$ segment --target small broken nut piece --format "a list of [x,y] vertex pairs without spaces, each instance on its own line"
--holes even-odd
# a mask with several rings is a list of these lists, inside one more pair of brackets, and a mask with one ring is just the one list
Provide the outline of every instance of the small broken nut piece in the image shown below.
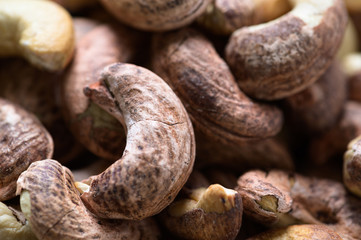
[[189,24],[204,12],[205,9],[211,0],[184,0],[180,1],[158,0],[101,0],[101,2],[109,12],[113,14],[119,20],[126,24],[139,29],[147,31],[161,31],[170,30],[182,27]]
[[26,111],[20,107],[4,99],[0,99],[0,183],[0,202],[15,197],[16,182],[20,174],[27,169],[32,162],[52,157],[53,151],[53,141],[50,135],[37,118],[32,114]]
[[79,191],[75,186],[71,171],[56,161],[47,159],[32,164],[19,178],[17,188],[17,194],[20,195],[20,201],[21,209],[30,224],[32,230],[38,239],[48,240],[57,239],[65,239],[69,240],[84,239],[96,239],[111,240],[118,239],[141,240],[159,239],[159,233],[155,222],[151,219],[146,219],[141,221],[111,220],[102,219],[95,216],[85,207],[81,200]]
[[227,62],[232,70],[241,89],[250,97],[267,100],[275,100],[290,96],[304,89],[318,79],[330,65],[340,45],[347,22],[347,13],[343,0],[293,0],[294,6],[293,10],[281,17],[268,23],[241,28],[233,33],[226,48],[225,54]]
[[24,57],[35,66],[51,71],[56,71],[64,69],[71,59],[73,55],[74,45],[74,34],[71,16],[67,11],[57,4],[50,1],[34,0],[0,0],[0,56],[4,57],[20,55]]
[[285,228],[277,229],[270,230],[260,234],[253,237],[247,238],[247,240],[270,240],[293,239],[299,239],[318,240],[322,239],[335,240],[346,240],[337,233],[331,229],[323,225],[293,225]]
[[161,214],[161,218],[170,232],[184,239],[201,240],[226,240],[235,239],[242,223],[242,200],[239,194],[233,190],[225,188],[218,184],[214,184],[206,188],[201,188],[193,189],[189,192],[189,196],[185,199],[178,200],[174,202]]
[[356,195],[360,197],[361,197],[361,136],[359,136],[351,141],[348,146],[348,148],[344,155],[343,174],[343,180],[345,185],[348,189],[350,191]]
[[0,236],[2,240],[20,240],[24,239],[29,240],[37,240],[37,239],[31,229],[28,222],[25,218],[22,213],[5,205],[4,203],[0,202]]

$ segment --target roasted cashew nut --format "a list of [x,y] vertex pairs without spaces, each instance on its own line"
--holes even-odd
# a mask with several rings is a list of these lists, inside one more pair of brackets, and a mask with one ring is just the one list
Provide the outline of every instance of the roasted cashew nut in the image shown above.
[[27,169],[32,162],[51,157],[53,153],[53,141],[50,135],[35,116],[16,105],[6,100],[0,99],[0,166],[0,201],[8,200],[15,197],[16,182],[20,174]]
[[184,0],[180,1],[158,0],[101,0],[101,2],[109,12],[113,14],[118,19],[126,24],[139,29],[147,31],[161,31],[170,30],[182,27],[189,24],[204,12],[205,9],[210,2],[210,0]]
[[74,47],[74,35],[71,17],[66,10],[61,7],[57,4],[50,1],[36,0],[0,0],[0,56],[8,56],[21,55],[34,65],[52,71],[63,70],[72,58]]
[[241,28],[233,33],[226,48],[226,59],[232,70],[241,89],[248,95],[255,98],[269,100],[280,99],[289,96],[304,89],[318,79],[331,63],[339,47],[347,21],[347,13],[342,0],[293,0],[294,8],[287,14],[273,21],[259,25]]
[[38,239],[50,240],[53,239],[101,239],[107,240],[124,239],[134,240],[139,239],[158,239],[159,235],[157,228],[154,222],[150,219],[139,221],[117,220],[108,220],[99,218],[93,215],[84,205],[81,200],[79,191],[75,186],[71,172],[56,161],[47,159],[32,164],[18,179],[17,194],[20,195],[20,201],[21,209],[30,224],[32,230]]
[[152,63],[156,73],[160,75],[173,89],[183,102],[196,128],[212,138],[216,138],[224,142],[243,143],[248,140],[253,140],[272,136],[278,133],[282,127],[283,119],[282,113],[275,107],[254,102],[240,91],[227,65],[218,55],[210,42],[197,32],[190,29],[184,29],[176,32],[160,34],[153,39],[153,58]]
[[361,137],[359,136],[351,141],[348,146],[348,148],[344,155],[343,174],[343,180],[345,185],[348,189],[350,191],[356,195],[360,197],[361,197]]
[[85,204],[92,212],[101,217],[131,219],[141,219],[159,212],[171,203],[186,181],[192,171],[195,155],[195,145],[193,129],[189,118],[181,102],[166,83],[159,77],[147,69],[129,64],[116,63],[108,66],[103,71],[100,83],[93,84],[84,90],[86,95],[97,104],[124,124],[127,134],[127,143],[122,158],[117,161],[104,172],[97,176],[92,177],[86,182],[90,185],[89,190],[84,192],[81,197]]

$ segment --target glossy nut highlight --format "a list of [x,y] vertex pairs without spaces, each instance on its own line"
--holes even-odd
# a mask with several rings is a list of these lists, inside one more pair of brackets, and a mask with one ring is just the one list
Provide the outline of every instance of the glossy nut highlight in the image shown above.
[[96,83],[88,87],[84,91],[89,98],[120,121],[126,129],[127,135],[127,143],[122,157],[101,174],[90,178],[87,182],[90,186],[89,191],[84,192],[81,197],[85,204],[92,212],[101,217],[132,219],[141,219],[159,212],[171,203],[188,178],[192,170],[195,156],[195,145],[193,129],[187,114],[181,102],[166,83],[159,77],[147,69],[129,64],[116,63],[108,66],[104,69],[100,83]]
[[51,71],[56,71],[64,69],[71,59],[74,48],[74,38],[73,27],[71,17],[68,12],[58,5],[50,1],[34,0],[0,0],[0,56],[4,57],[17,55],[21,55],[34,65],[41,68]]
[[324,1],[312,0],[294,0],[294,7],[292,11],[274,21],[254,26],[242,28],[233,33],[226,48],[226,59],[235,75],[237,81],[242,90],[248,95],[259,99],[272,100],[284,98],[302,90],[318,79],[330,64],[339,47],[347,21],[347,13],[342,0],[328,0]]

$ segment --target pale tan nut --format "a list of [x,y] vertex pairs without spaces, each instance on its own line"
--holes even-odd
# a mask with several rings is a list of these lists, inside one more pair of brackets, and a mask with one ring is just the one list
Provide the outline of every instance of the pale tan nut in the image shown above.
[[20,203],[22,211],[29,222],[32,230],[38,239],[50,240],[55,239],[73,240],[77,239],[100,239],[107,240],[122,239],[133,240],[140,239],[144,240],[159,239],[159,233],[157,227],[154,222],[150,219],[139,221],[115,220],[108,220],[99,218],[93,215],[82,203],[78,189],[75,187],[73,177],[70,170],[60,164],[56,161],[47,159],[43,161],[39,161],[31,165],[28,170],[21,175],[18,181],[17,194],[20,194]]
[[17,105],[3,99],[0,99],[0,181],[0,202],[15,197],[16,182],[20,174],[27,169],[32,162],[51,157],[53,153],[53,140],[47,131],[33,114],[26,111]]
[[161,221],[165,224],[169,231],[183,239],[206,240],[213,240],[222,239],[226,240],[235,239],[242,223],[242,200],[239,194],[233,190],[225,188],[218,184],[214,184],[206,188],[202,188],[192,189],[189,195],[172,203],[161,215]]
[[63,119],[57,99],[56,90],[58,86],[56,79],[57,75],[37,68],[33,66],[25,60],[20,58],[9,58],[7,59],[0,59],[0,97],[7,99],[12,102],[19,105],[26,110],[34,114],[49,132],[53,139],[54,143],[54,158],[56,158],[62,163],[68,162],[85,150],[75,139],[67,127]]
[[255,98],[267,100],[275,100],[290,96],[304,89],[318,79],[330,65],[340,45],[347,21],[347,13],[342,0],[294,0],[294,9],[287,14],[273,21],[263,24],[242,28],[234,32],[230,39],[225,52],[226,59],[232,70],[241,89],[248,95]]
[[285,99],[284,102],[286,106],[286,110],[292,121],[292,126],[299,128],[311,135],[313,134],[322,132],[330,128],[335,125],[341,116],[347,97],[347,83],[345,74],[341,70],[340,65],[334,61],[324,74],[313,84],[304,90]]
[[205,11],[197,20],[199,25],[205,28],[213,33],[223,35],[228,35],[240,28],[246,26],[257,24],[261,22],[260,14],[256,10],[256,4],[254,0],[212,0],[210,4],[207,7]]
[[313,163],[321,165],[325,163],[334,157],[343,155],[347,148],[348,143],[353,139],[360,135],[361,135],[361,104],[357,102],[353,101],[347,101],[344,107],[343,113],[340,118],[334,126],[321,135],[316,137],[311,140],[310,149],[310,157]]
[[322,239],[335,240],[345,240],[339,234],[327,227],[323,225],[295,225],[279,229],[270,230],[260,234],[253,237],[247,238],[247,240],[271,240],[292,239],[301,239],[318,240]]
[[361,137],[359,136],[351,141],[348,146],[348,148],[344,155],[343,172],[343,180],[345,185],[348,189],[350,191],[354,194],[360,197],[361,197]]
[[121,156],[125,145],[125,135],[123,127],[116,119],[93,103],[83,94],[83,88],[97,81],[103,68],[107,65],[116,62],[127,62],[135,55],[139,40],[138,35],[134,32],[122,26],[112,26],[108,24],[104,24],[96,26],[96,23],[89,25],[95,25],[85,29],[86,33],[84,35],[84,23],[80,21],[75,21],[75,27],[78,36],[76,52],[73,60],[62,79],[61,91],[63,111],[67,123],[71,131],[78,141],[84,145],[89,150],[96,155],[103,158],[115,160]]
[[[341,183],[331,180],[307,177],[297,174],[290,175],[289,173],[275,170],[267,173],[260,171],[251,171],[246,173],[239,178],[237,191],[241,194],[244,205],[244,212],[259,222],[267,225],[286,226],[303,223],[314,224],[323,224],[349,239],[358,239],[361,233],[361,222],[359,216],[361,213],[361,201],[348,194],[345,188]],[[290,196],[291,200],[291,206],[288,212],[279,211],[281,202],[276,200],[283,196]],[[263,212],[257,210],[260,208],[269,209],[277,217],[271,222],[262,217]],[[277,194],[268,199],[270,191]],[[245,204],[248,202],[253,202],[253,204]],[[262,201],[257,200],[262,199]]]
[[153,40],[153,53],[152,66],[155,72],[161,76],[173,89],[182,101],[188,112],[196,129],[198,129],[211,138],[228,143],[243,143],[250,140],[262,139],[268,137],[273,136],[279,132],[283,123],[283,116],[281,111],[274,106],[258,103],[253,101],[240,91],[227,65],[218,54],[210,42],[198,32],[191,29],[187,28],[175,32],[165,33],[156,35]]
[[101,2],[107,10],[122,22],[132,27],[147,31],[165,31],[180,28],[189,24],[192,22],[205,11],[205,9],[211,0],[184,0],[180,1],[158,0],[101,0]]
[[3,240],[24,240],[22,239],[31,240],[37,240],[37,239],[31,229],[28,222],[25,218],[22,213],[8,206],[1,202],[0,203],[0,238]]
[[361,88],[361,53],[355,53],[357,52],[353,53],[352,53],[345,56],[342,62],[343,69],[348,76],[348,91],[349,99],[354,101],[361,102],[361,96],[360,92]]
[[36,0],[0,0],[0,57],[16,56],[19,55],[24,57],[35,66],[51,71],[56,71],[64,69],[71,59],[73,55],[74,45],[74,35],[71,17],[66,10],[57,4],[50,1]]
[[72,12],[80,11],[81,10],[88,7],[95,5],[97,2],[97,0],[51,0],[55,2],[56,2],[68,10]]
[[193,129],[189,117],[180,100],[163,80],[151,71],[131,64],[115,63],[106,67],[102,73],[101,81],[84,89],[84,93],[93,101],[120,121],[126,129],[127,135],[127,143],[122,157],[101,174],[90,178],[84,183],[89,183],[90,187],[89,191],[82,194],[82,199],[87,207],[95,214],[101,217],[132,219],[141,219],[159,212],[171,203],[188,178],[192,170],[195,156],[195,143]]

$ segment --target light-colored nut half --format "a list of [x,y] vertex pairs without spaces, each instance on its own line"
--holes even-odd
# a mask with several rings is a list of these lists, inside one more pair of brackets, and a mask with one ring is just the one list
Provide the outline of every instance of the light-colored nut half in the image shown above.
[[188,115],[181,102],[168,85],[158,76],[147,69],[130,64],[116,63],[108,66],[103,70],[100,82],[91,85],[84,89],[84,93],[94,102],[116,118],[124,125],[127,135],[127,143],[122,157],[113,164],[105,171],[99,175],[95,176],[84,182],[90,185],[89,191],[84,192],[81,197],[85,204],[92,212],[101,217],[132,219],[141,219],[158,213],[172,202],[175,197],[187,180],[192,170],[195,156],[195,143],[193,129]]
[[343,180],[345,185],[351,192],[360,197],[361,197],[361,136],[359,136],[351,141],[348,146],[348,148],[344,155],[343,172]]
[[66,10],[57,4],[50,1],[36,0],[0,0],[0,56],[4,57],[18,55],[22,56],[34,65],[41,68],[51,71],[56,71],[64,69],[71,59],[74,48],[74,32],[71,17]]
[[263,24],[241,28],[233,33],[226,48],[225,55],[240,87],[249,96],[260,99],[271,100],[284,98],[302,90],[317,80],[325,71],[332,61],[340,45],[347,22],[347,13],[343,0],[293,0],[294,7],[292,11],[273,21]]
[[19,177],[17,191],[20,196],[20,203],[21,209],[30,224],[32,230],[38,239],[50,240],[55,239],[73,240],[86,239],[112,240],[116,239],[139,240],[151,240],[159,238],[159,234],[156,224],[150,219],[146,219],[141,221],[111,220],[102,219],[95,216],[89,211],[85,207],[81,200],[79,191],[75,186],[71,171],[56,161],[47,159],[48,160],[39,161],[31,165],[28,170]]

